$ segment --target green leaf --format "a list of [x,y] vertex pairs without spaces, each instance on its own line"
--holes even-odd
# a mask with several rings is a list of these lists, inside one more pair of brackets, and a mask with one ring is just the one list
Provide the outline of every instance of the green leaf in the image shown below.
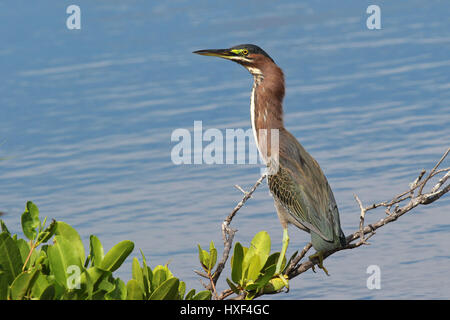
[[33,283],[36,279],[39,272],[40,271],[36,269],[32,272],[24,272],[19,275],[13,282],[11,285],[11,299],[14,300],[21,300],[26,294],[28,290],[32,287]]
[[108,300],[125,300],[127,297],[127,288],[125,284],[121,279],[118,278],[114,280],[114,289],[110,291],[105,294],[105,299]]
[[153,276],[151,286],[151,290],[153,291],[165,281],[173,276],[166,266],[159,265],[154,268],[153,272]]
[[53,300],[55,297],[56,292],[55,285],[49,285],[49,286],[45,288],[39,298],[39,300]]
[[214,267],[216,263],[217,259],[217,249],[215,249],[213,241],[211,241],[210,246],[210,253],[209,270],[212,270]]
[[[31,249],[29,244],[30,243],[23,239],[18,239],[15,241],[17,246],[19,249],[22,261],[22,267],[25,262],[29,254]],[[34,249],[28,261],[27,266],[31,266],[36,259],[37,257],[36,249],[35,251]]]
[[57,235],[54,239],[54,245],[48,247],[47,251],[51,273],[55,275],[55,280],[61,285],[68,288],[67,280],[68,278],[76,280],[72,276],[72,274],[67,274],[70,270],[69,267],[75,266],[79,268],[80,274],[81,276],[82,264],[78,252],[74,250],[71,242],[65,238],[61,236]]
[[227,278],[226,279],[226,280],[231,290],[236,294],[240,294],[240,293],[239,289],[235,286],[233,282]]
[[196,291],[195,289],[191,289],[186,295],[184,299],[187,300],[192,300],[192,299],[195,295]]
[[95,235],[91,235],[90,238],[90,255],[92,260],[92,264],[91,265],[99,267],[104,257],[104,254],[103,247],[99,239]]
[[279,252],[275,252],[268,257],[264,266],[262,269],[263,272],[269,267],[277,264],[280,253]]
[[55,233],[56,232],[57,222],[54,220],[53,220],[48,227],[39,234],[38,238],[38,242],[40,243],[44,243],[48,241]]
[[281,277],[277,277],[273,278],[264,286],[263,293],[268,294],[276,293],[277,292],[282,289],[285,285],[282,279],[279,278]]
[[134,248],[134,242],[127,240],[125,240],[120,242],[113,247],[108,252],[104,257],[100,265],[100,268],[109,271],[113,272],[118,269],[133,250]]
[[192,299],[193,300],[210,300],[211,298],[211,292],[209,290],[205,290],[196,294]]
[[265,272],[261,278],[260,278],[256,281],[257,287],[258,289],[262,288],[268,283],[275,273],[276,269],[276,265],[274,264],[273,264],[265,270]]
[[103,270],[97,267],[89,267],[91,268],[87,269],[87,273],[89,273],[89,276],[94,286],[95,286],[102,281],[103,278],[106,278],[113,274],[109,271]]
[[0,235],[0,264],[2,272],[4,273],[0,276],[5,278],[9,286],[15,278],[21,273],[23,264],[19,248],[15,242],[8,233],[2,232]]
[[177,298],[178,294],[179,283],[179,279],[173,277],[169,279],[168,279],[161,284],[151,295],[149,299],[150,300],[174,300]]
[[62,299],[65,292],[66,292],[66,288],[58,283],[55,279],[53,275],[49,275],[48,278],[54,288],[54,294],[53,296],[55,300],[60,300]]
[[37,277],[37,278],[32,287],[31,293],[31,297],[36,299],[40,299],[41,296],[48,286],[50,286],[50,283],[47,278],[48,276],[45,275],[40,272]]
[[22,229],[26,237],[30,240],[34,240],[37,236],[37,232],[36,228],[39,227],[40,223],[39,218],[39,211],[37,207],[33,202],[29,201],[28,201],[26,205],[26,208],[24,212],[21,217],[21,221]]
[[249,283],[251,284],[247,284],[245,287],[245,290],[249,292],[257,289],[258,288],[258,284],[256,283]]
[[141,287],[141,288],[145,295],[146,293],[146,287],[144,283],[144,279],[143,272],[140,266],[138,259],[135,257],[134,256],[132,263],[132,279],[135,279]]
[[274,264],[266,268],[265,273],[258,278],[255,282],[249,285],[247,285],[245,289],[248,291],[257,290],[258,290],[264,287],[271,279],[275,273],[276,267],[275,263]]
[[130,280],[129,280],[126,286],[127,294],[126,299],[129,300],[144,300],[144,295],[140,286],[136,280],[132,279]]
[[186,285],[184,281],[180,281],[179,288],[178,287],[179,294],[179,298],[182,299],[183,299],[184,296],[186,291]]
[[253,300],[257,293],[256,291],[251,291],[253,292],[247,292],[249,293],[245,296],[245,300]]
[[64,291],[61,297],[61,300],[81,300],[80,292],[72,290],[67,290],[65,291]]
[[6,225],[3,220],[0,219],[0,223],[1,231],[6,233],[10,235],[10,233]]
[[235,245],[234,252],[232,259],[232,280],[236,283],[240,283],[240,282],[242,278],[242,264],[244,256],[244,251],[241,244],[238,241]]
[[251,259],[253,259],[253,256],[257,256],[259,260],[259,265],[260,267],[264,266],[269,256],[270,252],[271,243],[269,234],[265,231],[261,231],[256,234],[252,240],[248,251],[245,255],[243,263],[243,270],[248,270]]
[[80,291],[82,291],[84,299],[91,300],[93,296],[94,288],[94,284],[95,284],[87,269],[83,268],[83,271],[81,275],[80,284]]
[[71,243],[71,247],[72,247],[71,251],[76,251],[80,260],[80,261],[84,262],[85,260],[85,253],[84,246],[78,233],[75,229],[66,223],[61,221],[57,221],[56,223],[56,227],[55,234],[66,240]]
[[150,295],[151,285],[152,278],[153,274],[150,268],[147,266],[146,259],[141,249],[140,251],[142,256],[143,264],[142,270],[144,286],[144,292],[146,295],[147,298]]
[[9,283],[8,282],[4,272],[1,269],[1,265],[0,268],[0,300],[7,300],[8,298]]
[[48,257],[47,253],[48,245],[44,245],[39,249],[34,249],[36,250],[36,254],[37,256],[34,262],[34,266],[38,267],[44,274],[49,274],[50,272]]
[[205,271],[206,271],[210,270],[208,268],[210,264],[210,257],[209,253],[205,250],[204,251],[198,243],[199,257],[199,259],[202,266]]
[[245,269],[245,274],[244,278],[247,280],[250,280],[255,281],[258,277],[260,273],[261,267],[260,262],[260,258],[257,254],[253,255],[248,263],[248,266],[246,270]]
[[108,292],[114,290],[115,284],[114,286],[114,281],[112,277],[103,277],[97,287],[98,290],[102,290],[106,292]]

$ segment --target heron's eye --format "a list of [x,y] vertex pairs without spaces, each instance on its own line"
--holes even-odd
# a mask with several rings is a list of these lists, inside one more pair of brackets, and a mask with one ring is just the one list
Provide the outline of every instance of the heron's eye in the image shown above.
[[247,55],[248,54],[248,50],[246,49],[244,49],[240,52],[242,52],[242,55]]

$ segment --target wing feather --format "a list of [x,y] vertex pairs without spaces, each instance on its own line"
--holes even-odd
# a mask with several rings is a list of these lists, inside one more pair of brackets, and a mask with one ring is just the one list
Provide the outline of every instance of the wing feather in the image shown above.
[[268,177],[269,188],[273,194],[280,202],[289,214],[294,219],[310,230],[316,233],[326,241],[333,241],[335,237],[334,234],[334,208],[337,210],[334,198],[326,178],[318,164],[288,131],[284,130],[280,132],[280,152],[278,172]]

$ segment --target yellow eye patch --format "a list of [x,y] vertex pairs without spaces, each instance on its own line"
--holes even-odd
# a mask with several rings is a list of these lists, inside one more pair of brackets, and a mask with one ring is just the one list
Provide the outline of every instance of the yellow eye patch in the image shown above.
[[232,52],[239,55],[246,55],[248,54],[248,50],[246,49],[234,49],[230,51]]

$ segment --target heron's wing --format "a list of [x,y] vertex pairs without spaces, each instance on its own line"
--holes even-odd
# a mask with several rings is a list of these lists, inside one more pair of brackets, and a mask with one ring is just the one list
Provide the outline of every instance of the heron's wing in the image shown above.
[[334,237],[333,229],[334,225],[332,208],[337,208],[327,180],[318,164],[304,149],[290,133],[285,130],[280,133],[280,146],[279,167],[277,173],[268,176],[269,188],[287,210],[292,217],[307,228],[316,233],[326,241],[333,241]]

